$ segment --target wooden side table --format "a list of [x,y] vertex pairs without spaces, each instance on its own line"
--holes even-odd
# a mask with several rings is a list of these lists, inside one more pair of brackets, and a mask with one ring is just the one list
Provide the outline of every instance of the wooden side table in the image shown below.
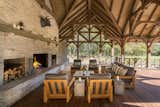
[[115,80],[117,79],[113,80],[114,84],[114,94],[119,95],[123,95],[125,91],[125,85],[123,81],[121,80]]
[[83,80],[80,81],[77,79],[74,84],[74,96],[85,96],[85,80],[81,79]]

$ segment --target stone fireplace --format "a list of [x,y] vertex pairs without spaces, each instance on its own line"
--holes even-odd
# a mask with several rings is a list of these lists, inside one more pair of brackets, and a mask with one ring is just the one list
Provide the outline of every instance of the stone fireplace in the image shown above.
[[28,58],[15,58],[13,59],[4,59],[3,64],[4,71],[3,72],[3,84],[9,83],[9,82],[20,79],[28,75],[29,73],[28,71],[31,66],[29,66],[29,60],[26,59]]

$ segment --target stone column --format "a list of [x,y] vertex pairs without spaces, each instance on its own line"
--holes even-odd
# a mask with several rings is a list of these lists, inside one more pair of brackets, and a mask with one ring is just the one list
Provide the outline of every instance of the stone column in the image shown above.
[[[4,45],[3,47],[4,43],[4,36],[0,36],[0,50],[1,48],[0,57],[0,85],[3,85],[3,80],[4,66],[4,61],[3,56],[4,58],[3,54],[4,50]],[[0,32],[0,35],[4,35],[4,33]]]
[[2,58],[0,56],[0,85],[3,85],[3,79],[4,67],[4,63]]
[[48,67],[51,67],[52,65],[52,54],[48,54]]

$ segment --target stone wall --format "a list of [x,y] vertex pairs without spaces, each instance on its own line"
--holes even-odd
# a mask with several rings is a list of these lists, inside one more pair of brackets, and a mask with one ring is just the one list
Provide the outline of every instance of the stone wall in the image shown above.
[[[42,9],[36,1],[37,0],[0,0],[0,23],[10,24],[11,25],[19,23],[21,20],[24,24],[24,30],[27,31],[31,31],[31,32],[36,34],[40,34],[47,38],[52,38],[57,37],[58,39],[58,28],[57,24],[55,20],[46,10]],[[57,64],[62,64],[66,60],[62,59],[66,57],[62,55],[66,55],[65,51],[64,44],[57,46],[54,44],[49,44],[45,42],[37,40],[35,40],[23,37],[20,35],[14,35],[16,34],[10,32],[6,33],[0,31],[0,79],[0,85],[2,85],[3,79],[3,60],[5,59],[20,58],[24,57],[27,59],[32,59],[34,53],[41,53],[56,54],[57,56]],[[42,28],[40,24],[40,16],[49,17],[51,22],[51,26],[49,27],[44,27]],[[49,65],[50,67],[50,62]]]
[[61,70],[64,69],[65,65],[64,64],[59,66],[58,66],[54,68],[52,68],[41,74],[36,75],[29,79],[24,81],[25,82],[22,82],[19,84],[11,88],[7,89],[1,89],[0,94],[0,107],[8,107],[15,103],[17,101],[24,97],[26,95],[33,90],[41,85],[44,79],[46,73],[57,73]]
[[[22,22],[24,23],[24,29],[27,31],[31,31],[36,34],[40,34],[44,36],[45,37],[54,38],[56,35],[58,38],[58,28],[55,19],[44,9],[42,9],[36,1],[37,0],[0,0],[0,23],[4,23],[11,24],[11,25],[16,24],[21,21]],[[46,17],[46,16],[50,18],[51,24],[51,26],[49,27],[44,27],[42,28],[40,24],[40,16]]]
[[65,42],[61,42],[63,43],[59,44],[58,48],[58,52],[57,57],[58,58],[57,63],[62,64],[63,62],[67,62],[67,48],[65,47],[67,47]]

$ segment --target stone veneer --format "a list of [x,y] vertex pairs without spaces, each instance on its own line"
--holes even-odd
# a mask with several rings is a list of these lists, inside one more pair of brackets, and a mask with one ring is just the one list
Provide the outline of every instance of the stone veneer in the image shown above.
[[[16,85],[17,86],[12,87],[12,86],[8,88],[7,86],[7,88],[3,87],[0,91],[0,107],[8,107],[15,103],[15,102],[19,100],[27,94],[33,90],[38,87],[42,84],[46,73],[57,73],[62,70],[64,69],[65,65],[63,64],[64,65],[60,65],[53,68],[51,68],[48,70],[47,70],[43,73],[35,75],[32,77],[30,77]],[[17,81],[16,83],[18,83]]]
[[[42,9],[36,1],[37,0],[0,0],[0,10],[1,8],[0,15],[0,23],[10,24],[12,25],[17,23],[21,21],[24,23],[24,30],[29,31],[36,34],[40,34],[44,36],[44,37],[51,38],[57,37],[58,39],[58,27],[54,17],[53,17],[44,9]],[[0,31],[0,79],[0,85],[4,84],[3,83],[3,71],[4,67],[3,63],[4,59],[20,58],[31,59],[33,58],[33,54],[38,53],[47,53],[53,55],[57,55],[57,64],[62,64],[65,60],[66,62],[66,54],[65,43],[61,43],[57,46],[54,44],[49,44],[45,42],[37,40],[35,40],[23,37],[20,35],[14,35],[16,34],[10,32],[6,33]],[[40,24],[40,16],[45,16],[43,17],[49,16],[50,19],[51,17],[51,26],[49,27],[44,27],[42,28]],[[51,65],[50,62],[49,65]]]
[[[53,38],[56,36],[58,37],[58,29],[57,24],[55,20],[46,10],[41,8],[40,5],[35,1],[37,0],[0,0],[0,23],[4,23],[11,24],[11,25],[19,23],[20,21],[24,23],[24,30],[29,31],[30,31],[36,34],[40,34],[44,36],[44,37]],[[40,22],[40,16],[47,17],[49,17],[51,22],[51,26],[49,27],[41,27]]]

